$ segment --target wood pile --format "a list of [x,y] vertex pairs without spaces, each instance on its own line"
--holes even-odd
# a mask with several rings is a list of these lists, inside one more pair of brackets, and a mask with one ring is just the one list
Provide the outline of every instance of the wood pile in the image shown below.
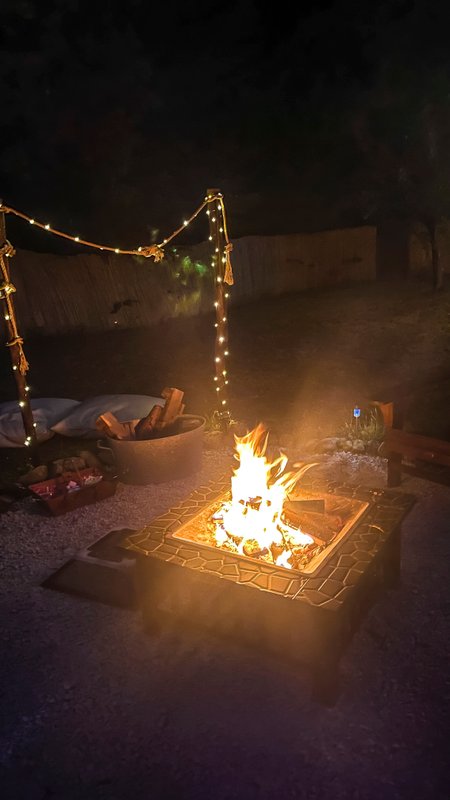
[[177,421],[184,411],[183,398],[184,394],[180,389],[167,387],[162,391],[161,395],[165,402],[163,406],[155,405],[146,416],[139,420],[120,422],[111,411],[103,413],[96,419],[96,428],[104,435],[117,440],[146,440],[163,437],[172,433]]

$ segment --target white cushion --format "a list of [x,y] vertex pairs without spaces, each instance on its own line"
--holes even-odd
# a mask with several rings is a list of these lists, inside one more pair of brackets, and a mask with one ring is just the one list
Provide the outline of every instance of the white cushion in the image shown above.
[[86,438],[97,438],[101,435],[95,426],[96,419],[106,411],[112,412],[120,422],[143,418],[150,412],[154,405],[164,405],[164,400],[158,397],[135,395],[103,395],[90,398],[80,403],[80,405],[56,424],[52,426],[52,430],[61,435]]
[[[54,435],[51,426],[55,424],[80,404],[79,401],[69,399],[53,398],[34,398],[30,400],[33,413],[33,418],[36,425],[37,442],[44,442]],[[24,446],[25,433],[18,400],[0,403],[0,447],[17,447]]]

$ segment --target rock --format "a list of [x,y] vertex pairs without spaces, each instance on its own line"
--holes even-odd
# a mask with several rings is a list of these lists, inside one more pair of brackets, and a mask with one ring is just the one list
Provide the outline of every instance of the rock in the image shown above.
[[354,453],[361,453],[361,454],[366,452],[366,448],[364,443],[362,440],[358,439],[352,442],[352,449]]
[[56,477],[62,474],[64,470],[64,459],[60,458],[62,459],[57,459],[52,462],[49,469],[51,477]]
[[320,440],[316,438],[314,438],[305,443],[303,447],[304,450],[308,452],[314,453],[318,451],[319,447]]
[[26,486],[46,480],[48,476],[48,469],[46,465],[39,465],[27,473],[19,477],[18,481],[21,485]]
[[102,469],[102,464],[100,460],[96,454],[91,452],[92,451],[84,450],[79,452],[79,457],[83,459],[87,467],[93,468]]
[[85,460],[79,456],[75,456],[68,458],[64,459],[63,464],[64,471],[77,471],[85,469],[86,465]]
[[339,443],[342,440],[338,437],[329,437],[321,440],[320,445],[319,452],[328,453],[333,453],[338,449]]
[[10,495],[0,494],[0,514],[9,511],[16,500],[16,498]]

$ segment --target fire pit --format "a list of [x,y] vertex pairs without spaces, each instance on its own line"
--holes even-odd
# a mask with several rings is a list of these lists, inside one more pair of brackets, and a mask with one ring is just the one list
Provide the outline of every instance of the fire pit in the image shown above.
[[230,480],[228,476],[193,493],[187,500],[127,539],[124,547],[137,552],[137,583],[146,627],[155,631],[167,616],[245,641],[272,654],[312,669],[314,696],[331,705],[338,695],[338,661],[362,616],[382,586],[395,586],[400,570],[400,525],[414,498],[401,493],[314,482],[304,485],[304,476],[312,467],[307,464],[296,472],[285,472],[287,460],[283,455],[269,463],[265,455],[267,440],[261,427],[237,441],[238,468]]

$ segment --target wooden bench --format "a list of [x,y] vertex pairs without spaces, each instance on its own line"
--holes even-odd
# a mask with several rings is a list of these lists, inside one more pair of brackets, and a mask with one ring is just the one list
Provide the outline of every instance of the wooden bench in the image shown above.
[[[392,487],[400,485],[403,471],[411,472],[411,465],[404,465],[403,458],[412,461],[427,462],[431,464],[439,465],[445,468],[450,468],[450,442],[418,434],[407,432],[401,429],[401,414],[396,415],[394,404],[374,401],[371,405],[379,409],[383,417],[385,428],[385,434],[382,453],[387,457],[388,465],[387,486]],[[444,469],[438,472],[425,471],[418,466],[414,465],[414,474],[430,479],[439,481],[443,478],[443,483],[450,483],[450,470]]]

